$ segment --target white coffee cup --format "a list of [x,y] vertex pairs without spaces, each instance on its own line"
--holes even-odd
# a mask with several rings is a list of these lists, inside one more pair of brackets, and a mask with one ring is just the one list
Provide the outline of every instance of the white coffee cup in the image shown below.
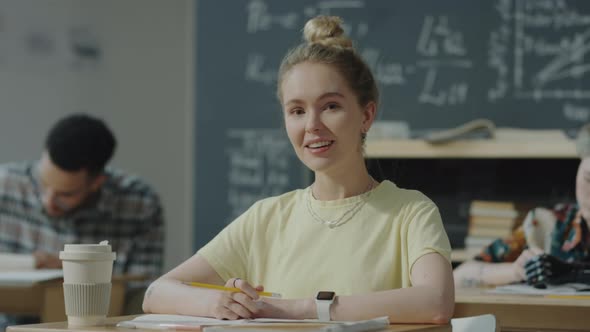
[[66,313],[69,326],[93,326],[103,324],[109,309],[111,288],[111,283],[113,263],[116,257],[107,241],[103,241],[98,244],[65,244],[64,250],[60,252],[59,256],[62,261],[64,278],[63,286]]

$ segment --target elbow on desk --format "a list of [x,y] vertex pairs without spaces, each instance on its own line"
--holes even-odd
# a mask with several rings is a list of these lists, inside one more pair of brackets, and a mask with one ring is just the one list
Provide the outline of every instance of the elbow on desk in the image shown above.
[[442,292],[437,296],[435,302],[434,300],[430,312],[430,322],[436,324],[448,324],[453,316],[454,314],[455,303],[454,294],[454,289],[451,295],[449,295],[448,292]]
[[150,284],[145,293],[142,304],[142,309],[144,313],[152,313],[151,305],[150,304],[150,296],[152,293],[154,284],[158,281],[155,281]]
[[453,316],[455,307],[454,294],[450,294],[446,291],[431,289],[431,292],[418,294],[398,305],[390,311],[390,322],[399,323],[437,324],[442,325],[448,324]]
[[452,311],[450,315],[449,313],[445,311],[446,312],[440,312],[435,314],[432,319],[431,322],[431,323],[436,324],[448,324],[450,321],[452,317]]
[[151,313],[151,311],[147,302],[144,297],[144,299],[142,304],[142,308],[143,312],[147,314],[147,313]]
[[145,297],[144,298],[142,304],[142,309],[144,313],[151,313],[151,312],[148,301],[147,301]]
[[453,316],[454,312],[454,303],[450,305],[447,305],[449,304],[438,306],[438,307],[433,309],[433,310],[430,314],[429,323],[438,324],[448,324]]

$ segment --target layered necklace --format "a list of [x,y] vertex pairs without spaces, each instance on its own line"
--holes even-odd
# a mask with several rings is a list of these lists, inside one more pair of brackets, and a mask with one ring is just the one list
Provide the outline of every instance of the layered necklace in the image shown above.
[[314,200],[312,186],[308,187],[308,193],[306,201],[306,206],[308,211],[315,221],[328,226],[330,228],[334,228],[342,225],[346,223],[354,217],[362,208],[368,199],[371,194],[374,187],[374,181],[372,177],[370,177],[370,181],[368,185],[365,189],[359,196],[359,200],[353,204],[343,212],[340,216],[336,218],[331,220],[327,220],[321,217],[314,209],[312,203],[313,198]]

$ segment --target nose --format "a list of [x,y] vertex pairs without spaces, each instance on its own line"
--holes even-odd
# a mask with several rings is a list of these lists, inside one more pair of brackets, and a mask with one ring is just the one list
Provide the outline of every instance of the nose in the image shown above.
[[313,133],[319,131],[323,125],[320,116],[320,112],[314,111],[316,110],[312,110],[308,112],[307,111],[307,116],[305,130],[309,133]]

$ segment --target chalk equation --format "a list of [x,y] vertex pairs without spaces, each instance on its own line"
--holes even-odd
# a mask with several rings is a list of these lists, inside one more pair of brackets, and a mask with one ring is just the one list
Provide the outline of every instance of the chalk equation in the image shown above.
[[226,154],[228,162],[228,170],[227,179],[228,183],[227,200],[230,209],[227,222],[233,220],[259,199],[281,194],[289,190],[290,182],[290,172],[294,167],[296,158],[284,131],[280,129],[228,129],[226,135],[227,142]]
[[[408,35],[415,35],[413,57],[409,59],[392,50],[390,43],[396,46],[399,41],[382,39],[382,46],[371,40],[371,34],[383,34],[381,21],[368,19],[375,9],[371,9],[372,2],[365,0],[328,0],[320,1],[294,9],[275,9],[276,2],[268,0],[251,0],[245,8],[247,13],[246,30],[253,38],[260,38],[260,34],[273,30],[283,30],[297,37],[305,20],[317,14],[332,14],[342,16],[346,23],[345,32],[360,43],[367,41],[367,45],[358,50],[373,71],[383,91],[394,91],[412,86],[415,103],[435,107],[445,107],[465,104],[475,97],[490,103],[497,103],[506,100],[527,100],[538,102],[545,100],[562,101],[563,116],[573,121],[581,121],[579,106],[573,107],[576,103],[590,98],[590,85],[582,83],[589,78],[590,62],[587,55],[590,49],[590,14],[581,9],[580,1],[552,0],[497,0],[492,4],[493,22],[482,41],[468,40],[474,36],[451,9],[433,14],[426,11],[417,18],[417,28],[411,28]],[[270,85],[275,85],[279,61],[260,50],[249,50],[244,71],[245,81]],[[481,94],[475,95],[474,86],[481,83],[482,75],[472,75],[474,71],[488,74]],[[482,58],[473,45],[480,45],[485,48]]]

